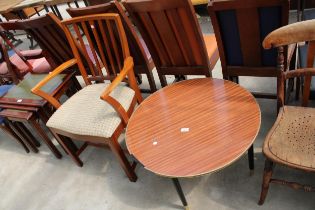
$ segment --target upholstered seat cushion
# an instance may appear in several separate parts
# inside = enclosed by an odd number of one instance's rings
[[[106,102],[100,99],[101,94],[109,84],[95,84],[93,85],[89,85],[78,92],[64,103],[52,116],[47,123],[48,127],[68,132],[73,134],[80,135],[94,136],[107,138],[111,137],[114,132],[121,122],[120,118],[116,111]],[[111,96],[117,100],[127,112],[131,104],[135,94],[131,88],[120,85],[111,93]]]
[[[35,73],[47,73],[51,71],[52,70],[51,67],[46,59],[43,57],[44,58],[32,59],[28,60],[28,62],[32,65],[34,74]],[[15,67],[23,74],[27,72],[28,72],[28,67],[19,56],[15,54],[15,55],[12,56],[11,55],[10,60]]]
[[[263,151],[267,157],[273,160],[284,163],[289,163],[297,168],[301,168],[315,171],[315,109],[313,108],[286,106],[280,112],[277,120],[275,124],[268,135],[264,145]]]

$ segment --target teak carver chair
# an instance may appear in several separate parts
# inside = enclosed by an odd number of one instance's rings
[[[223,75],[224,79],[233,81],[239,83],[238,76],[269,77],[277,78],[279,73],[277,67],[277,53],[275,49],[267,50],[262,48],[262,42],[267,34],[280,27],[288,24],[289,16],[289,0],[238,0],[214,0],[209,3],[208,8],[218,45]],[[277,99],[277,94],[258,92],[253,92],[253,96],[260,98],[266,98]],[[290,47],[290,52],[287,54],[287,46],[285,46],[285,57],[288,58],[292,55],[294,47]],[[288,65],[287,59],[284,64],[286,69]]]
[[[259,202],[260,206],[264,203],[269,187],[269,183],[275,183],[283,185],[287,185],[295,189],[303,189],[306,191],[315,191],[314,187],[303,185],[293,182],[272,178],[273,170],[275,164],[280,164],[292,168],[310,172],[315,172],[315,124],[314,120],[315,116],[315,108],[307,108],[309,97],[311,80],[315,73],[313,66],[315,53],[315,20],[310,20],[289,25],[276,30],[269,34],[264,40],[263,45],[265,49],[278,48],[278,68],[281,74],[279,76],[279,89],[278,93],[280,101],[282,105],[276,121],[274,125],[269,132],[265,140],[263,147],[263,152],[266,157],[261,196]],[[284,50],[285,46],[294,43],[304,42],[309,41],[307,65],[309,68],[293,70],[285,72],[284,65],[285,61]],[[286,80],[294,77],[304,77],[304,83],[302,103],[302,107],[288,106],[284,105],[284,88]]]
[[[137,177],[134,171],[134,167],[130,165],[123,151],[118,142],[118,138],[125,128],[137,102],[140,103],[142,99],[133,70],[133,60],[130,56],[128,44],[121,20],[118,14],[104,14],[100,15],[91,15],[74,18],[62,22],[63,27],[74,54],[75,58],[68,61],[57,68],[48,76],[33,88],[32,92],[44,98],[52,104],[57,110],[48,121],[47,125],[55,135],[56,138],[74,160],[78,166],[84,165],[78,156],[88,144],[99,146],[109,145],[110,148],[116,156],[125,172],[131,181],[136,181]],[[54,98],[41,90],[41,89],[47,82],[60,73],[76,63],[87,86],[75,94],[62,105]],[[91,71],[92,75],[88,75],[83,63],[84,58],[91,67],[92,63],[87,54],[87,46],[84,42],[82,37],[84,34],[96,61],[98,60],[96,52],[100,52],[100,60],[107,70],[108,63],[114,64],[118,68],[114,69],[117,75],[110,84],[106,83],[100,83],[104,70],[100,63],[96,63],[98,67],[95,71]],[[75,154],[63,141],[59,136],[60,135],[87,142]],[[121,82],[127,80],[131,88],[120,84]],[[119,36],[117,40],[113,34],[113,30],[118,31]],[[83,55],[79,54],[78,45],[83,51]],[[96,44],[93,44],[91,36],[96,40]],[[83,27],[81,32],[79,26]],[[88,29],[93,31],[92,35]],[[114,53],[110,50],[114,48]],[[69,28],[73,29],[71,33]]]
[[[219,57],[215,37],[214,35],[202,35],[201,31],[194,9],[190,0],[124,0],[123,4],[139,30],[151,54],[159,76],[160,81],[163,87],[167,85],[165,75],[204,75],[208,77],[212,76],[211,72]]]
[[[150,88],[150,92],[154,92],[157,90],[155,82],[152,71],[155,66],[145,43],[139,37],[128,17],[126,15],[124,10],[118,1],[114,1],[109,3],[93,6],[81,8],[70,8],[66,10],[72,17],[76,17],[86,15],[98,14],[107,13],[115,13],[119,14],[122,21],[127,38],[130,49],[130,53],[134,60],[134,70],[135,74],[146,74],[149,82]]]

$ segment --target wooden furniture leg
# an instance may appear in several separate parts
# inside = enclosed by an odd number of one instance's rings
[[[55,146],[46,134],[45,132],[40,125],[36,120],[35,118],[31,118],[29,121],[30,124],[37,132],[42,138],[51,151],[52,151],[56,158],[61,159],[62,156],[58,149]]]
[[[83,165],[83,163],[76,153],[70,148],[69,147],[65,141],[65,140],[62,136],[57,133],[52,129],[50,129],[52,133],[58,142],[64,149],[66,152],[73,160],[76,164],[77,166],[82,167]]]
[[[38,153],[38,151],[37,147],[41,146],[40,145],[38,141],[37,141],[33,135],[28,135],[29,131],[24,127],[20,125],[23,123],[16,122],[11,124],[9,121],[9,123],[14,126],[12,126],[13,130],[17,131],[25,140],[25,142],[30,148],[34,153]]]
[[[263,180],[262,188],[259,202],[257,203],[260,205],[262,205],[264,202],[268,192],[270,182],[272,177],[273,171],[273,162],[267,159],[266,159],[265,163],[265,167],[264,171]]]
[[[4,131],[14,139],[20,144],[21,144],[24,149],[28,154],[30,151],[20,136],[18,136],[18,134],[12,129],[7,121],[4,121],[3,125],[1,125],[1,127],[3,130]]]
[[[113,137],[109,143],[109,146],[111,150],[115,155],[117,159],[118,159],[121,166],[125,172],[128,177],[130,181],[135,182],[136,182],[137,178],[137,176],[134,171],[134,170],[130,164],[124,153],[117,140],[117,138]]]

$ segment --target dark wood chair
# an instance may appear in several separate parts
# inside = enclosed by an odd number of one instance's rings
[[[126,34],[130,48],[130,53],[134,60],[134,70],[136,74],[146,74],[150,85],[150,89],[152,93],[156,91],[156,86],[152,71],[154,68],[154,64],[150,54],[143,40],[139,38],[136,31],[135,31],[134,27],[126,15],[124,10],[118,1],[113,1],[113,2],[82,8],[70,8],[66,10],[72,17],[76,17],[86,15],[98,14],[105,13],[115,13],[119,14],[123,24]]]
[[[194,9],[190,0],[139,0],[125,0],[123,4],[139,30],[144,40],[147,45],[157,69],[160,80],[163,87],[167,85],[165,75],[204,75],[210,78],[211,72],[219,57],[218,54],[216,41],[214,35],[202,35],[201,31]]]
[[[274,31],[265,38],[263,45],[265,49],[277,48],[278,53],[279,88],[278,93],[281,104],[281,108],[277,120],[269,132],[265,140],[263,147],[263,152],[266,158],[263,180],[261,195],[259,202],[260,206],[264,203],[269,187],[270,182],[288,186],[294,189],[302,189],[306,191],[315,191],[314,187],[303,185],[298,183],[272,178],[274,166],[277,164],[283,165],[290,168],[297,169],[308,172],[315,172],[315,137],[315,126],[314,121],[315,113],[315,109],[307,107],[309,100],[310,90],[310,86],[312,78],[315,74],[315,70],[313,66],[315,54],[315,35],[314,31],[315,25],[315,20],[310,20],[288,25]],[[301,42],[309,42],[307,61],[307,68],[285,71],[285,47],[291,44]],[[302,77],[304,80],[302,103],[302,107],[285,105],[285,84],[287,80],[296,77]]]
[[[65,62],[74,57],[70,46],[67,41],[66,37],[62,29],[61,23],[59,19],[52,13],[48,13],[48,14],[38,17],[30,19],[24,20],[12,21],[0,23],[2,27],[7,30],[25,30],[28,34],[32,36],[42,50],[45,57],[51,66],[55,68]]]
[[[78,155],[85,149],[87,145],[93,145],[102,147],[108,145],[119,161],[125,172],[131,181],[136,181],[137,177],[134,171],[134,165],[130,164],[118,142],[118,138],[123,132],[134,109],[137,102],[140,103],[142,99],[133,70],[133,60],[130,54],[127,40],[122,23],[118,14],[104,14],[100,15],[83,16],[61,22],[62,24],[75,57],[57,68],[48,76],[32,89],[32,92],[44,98],[52,104],[57,110],[48,120],[47,125],[53,132],[56,138],[79,167],[83,165]],[[59,101],[55,98],[40,89],[46,84],[46,83],[63,71],[76,64],[79,66],[80,71],[87,86],[71,97],[66,102],[61,105]],[[76,154],[66,145],[61,136],[65,136],[77,140],[86,142]],[[115,73],[116,77],[111,79],[112,83],[102,83],[106,77],[103,66],[108,70],[108,66],[112,66],[111,71]],[[88,48],[88,44],[94,57],[97,69],[94,69],[92,61],[87,54]],[[83,64],[84,59],[90,67],[92,75],[88,75],[87,71]],[[121,84],[128,77],[127,82],[131,88]],[[118,31],[119,37],[115,37],[113,31]],[[98,51],[100,60],[96,57]],[[88,32],[93,30],[93,34]],[[91,40],[95,40],[95,45]],[[78,51],[82,49],[82,54]]]
[[[289,0],[257,0],[253,1],[249,0],[214,0],[209,3],[208,8],[218,45],[222,69],[224,79],[231,80],[238,83],[238,76],[268,77],[276,77],[279,73],[277,66],[277,53],[275,49],[267,50],[263,49],[261,44],[266,35],[272,31],[280,27],[288,24],[289,6]],[[277,94],[253,92],[254,96],[261,98],[277,98]],[[290,47],[290,52],[285,51],[285,56],[289,59],[292,55],[294,47]],[[286,59],[285,66],[288,67]]]
[[[1,23],[0,28],[0,35],[3,40],[3,43],[14,53],[9,58],[10,63],[15,72],[18,79],[22,80],[24,76],[25,75],[30,72],[31,73],[47,73],[51,71],[52,69],[51,65],[48,62],[45,58],[41,49],[31,50],[19,50],[14,46],[6,35],[7,35],[6,31],[13,30],[11,26],[15,25],[10,23],[7,24]],[[1,66],[0,70],[3,75],[8,70],[5,66]]]
[[[17,84],[19,80],[18,77],[17,72],[16,72],[14,67],[10,61],[8,53],[3,40],[0,36],[0,76],[1,80],[0,83],[3,84],[9,83],[13,82],[13,83]]]

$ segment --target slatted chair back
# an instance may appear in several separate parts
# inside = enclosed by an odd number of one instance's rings
[[[87,15],[98,14],[113,13],[117,13],[120,17],[127,37],[130,53],[134,60],[135,69],[135,73],[145,73],[149,71],[153,67],[150,67],[151,64],[139,38],[136,31],[135,31],[134,27],[126,15],[122,7],[118,1],[114,1],[109,3],[93,6],[81,8],[71,8],[67,9],[67,11],[71,17],[77,17]],[[93,36],[91,36],[91,40],[95,45],[97,41],[93,39]],[[113,30],[113,34],[117,32],[116,30]],[[116,37],[119,34],[115,34]]]
[[[205,44],[202,35],[196,16],[195,12],[190,0],[145,0],[126,0],[123,4],[139,30],[152,56],[154,62],[158,71],[165,75],[202,75],[211,76],[210,65]]]
[[[125,59],[130,56],[128,44],[126,36],[124,32],[122,23],[118,14],[110,13],[106,14],[84,16],[73,18],[62,22],[63,27],[78,64],[81,74],[86,84],[90,84],[93,82],[102,82],[110,76],[110,78],[116,77],[123,68]],[[91,74],[89,74],[83,64],[84,60],[86,62],[91,70]],[[93,56],[90,60],[88,54],[89,49]],[[93,69],[93,64],[92,59],[96,62]],[[83,53],[78,53],[80,48]]]
[[[266,50],[262,48],[262,42],[266,36],[272,31],[280,27],[288,24],[289,4],[289,0],[230,0],[218,0],[210,2],[208,8],[218,45],[224,79],[232,79],[229,77],[240,76],[275,77],[278,75],[277,66],[277,53],[276,49],[272,49]]]
[[[9,80],[10,82],[10,79],[13,83],[18,84],[19,81],[17,72],[15,72],[14,68],[13,68],[11,63],[9,57],[7,50],[5,46],[4,40],[0,36],[0,63],[1,69],[7,69],[7,72],[4,72],[2,75],[0,72],[0,84],[4,84],[5,83]]]
[[[17,26],[24,30],[34,38],[39,45],[48,55],[47,57],[51,58],[56,65],[52,67],[56,67],[69,60],[73,58],[73,54],[70,46],[67,41],[65,34],[63,31],[60,20],[52,13],[48,13],[48,14],[38,17],[30,19],[24,20],[20,20],[16,22]]]

